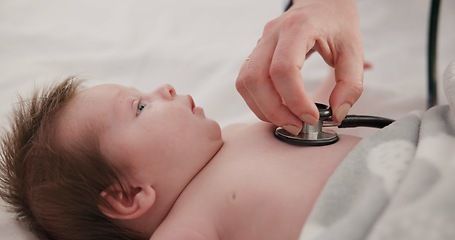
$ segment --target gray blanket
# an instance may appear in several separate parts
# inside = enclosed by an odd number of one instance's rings
[[[316,239],[320,240],[329,239],[345,240],[414,239],[455,239],[455,62],[451,62],[444,75],[444,87],[449,105],[437,106],[423,113],[412,112],[368,138],[362,140],[335,171],[320,196],[301,233],[300,240]]]

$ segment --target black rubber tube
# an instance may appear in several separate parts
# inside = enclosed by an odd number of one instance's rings
[[[365,127],[380,128],[387,126],[393,122],[394,122],[394,120],[382,117],[373,116],[361,115],[348,115],[341,123],[341,124],[337,127],[342,128]]]
[[[427,108],[431,108],[437,104],[438,97],[437,90],[437,68],[436,70],[437,64],[437,42],[438,22],[439,14],[440,0],[432,0],[431,4],[429,28],[428,39],[427,66],[428,70],[427,83],[428,84],[427,88]]]

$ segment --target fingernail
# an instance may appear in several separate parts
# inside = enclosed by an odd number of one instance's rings
[[[345,103],[338,107],[338,108],[335,112],[336,119],[341,122],[346,116],[348,113],[351,107],[351,105],[347,103]]]
[[[283,128],[288,132],[296,136],[297,135],[300,133],[301,129],[299,127],[292,125],[285,125],[281,127]]]
[[[318,123],[318,119],[314,118],[312,115],[308,114],[304,114],[300,116],[300,119],[304,122],[313,126],[317,124]]]

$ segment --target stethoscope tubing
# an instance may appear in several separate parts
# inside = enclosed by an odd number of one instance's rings
[[[375,116],[363,115],[347,115],[344,120],[340,123],[336,123],[331,121],[324,121],[323,123],[323,127],[330,127],[335,126],[339,128],[349,128],[362,127],[379,128],[383,128],[389,125],[394,122],[394,120],[388,118]]]

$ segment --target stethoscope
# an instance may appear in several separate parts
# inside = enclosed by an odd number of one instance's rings
[[[317,125],[311,125],[304,122],[302,130],[299,134],[295,135],[286,131],[283,127],[277,127],[274,133],[275,137],[284,142],[295,145],[306,146],[321,146],[333,144],[339,140],[338,134],[335,131],[323,129],[326,127],[350,128],[357,127],[365,127],[382,128],[394,122],[394,120],[382,117],[365,115],[347,115],[344,120],[339,123],[332,121],[332,111],[330,107],[324,104],[316,103],[316,105],[319,111],[319,119]]]
[[[394,120],[382,117],[363,115],[347,115],[345,119],[340,123],[332,122],[332,111],[330,107],[324,104],[316,103],[320,117],[318,123],[313,126],[303,122],[303,127],[301,132],[297,135],[288,132],[281,127],[276,128],[274,133],[275,137],[284,142],[296,145],[305,146],[320,146],[333,144],[339,140],[337,133],[333,131],[324,129],[324,127],[353,128],[351,127],[367,127],[382,128],[391,124]],[[427,51],[428,57],[427,61],[428,65],[428,94],[427,109],[437,104],[436,54],[437,34],[440,0],[432,0],[431,3],[428,40],[428,49]],[[286,11],[292,4],[292,0],[291,0],[286,8]]]

